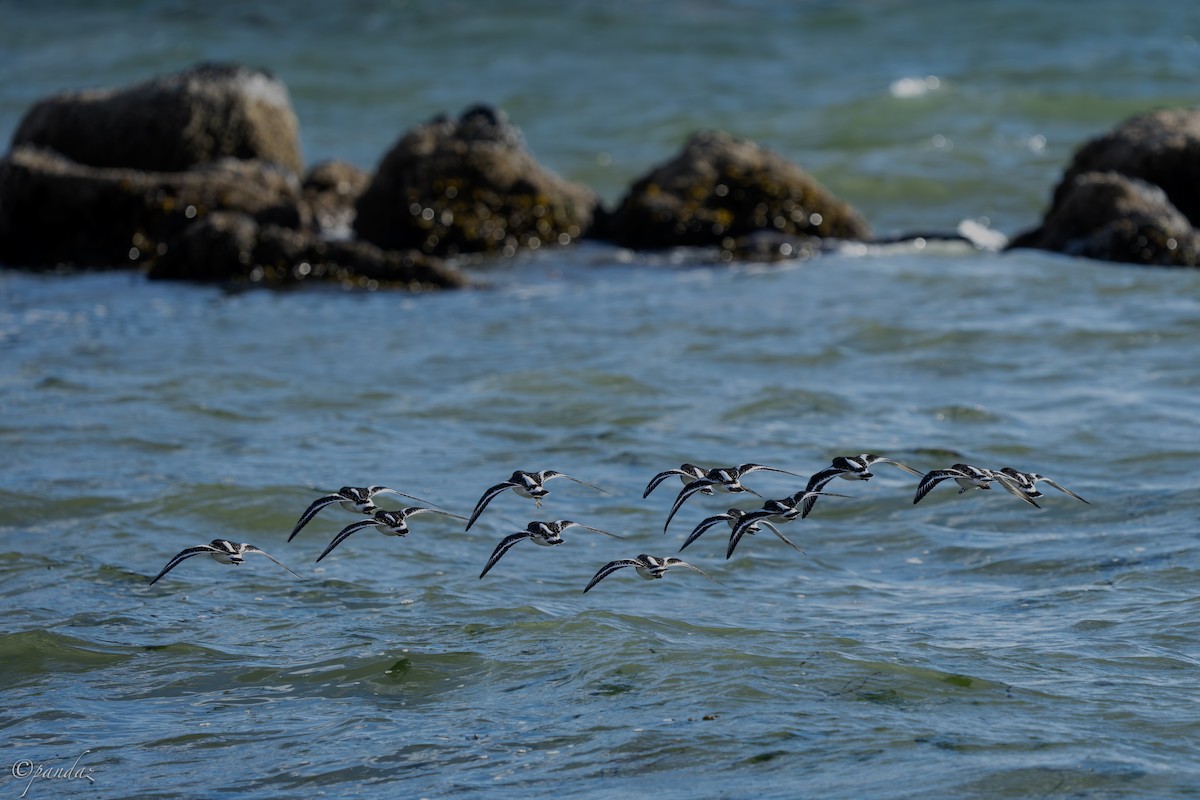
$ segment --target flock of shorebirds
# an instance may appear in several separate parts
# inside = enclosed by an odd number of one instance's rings
[[[835,457],[828,467],[810,476],[804,489],[784,498],[765,500],[758,510],[733,509],[703,519],[684,540],[681,552],[707,531],[723,522],[731,529],[725,555],[728,560],[744,537],[767,529],[787,545],[803,553],[777,526],[809,515],[820,496],[848,496],[823,490],[834,478],[863,482],[873,477],[872,466],[884,463],[920,477],[912,503],[918,503],[939,484],[952,480],[958,485],[960,494],[972,489],[990,490],[994,484],[1035,508],[1043,494],[1037,487],[1041,482],[1084,503],[1088,501],[1044,475],[1006,467],[996,470],[960,464],[923,473],[899,461],[872,454]],[[316,499],[304,510],[288,538],[289,542],[325,508],[336,505],[365,517],[341,529],[315,561],[320,562],[351,535],[371,527],[388,536],[407,536],[410,518],[428,513],[464,521],[468,531],[492,501],[509,490],[533,501],[538,508],[549,493],[545,483],[561,477],[606,494],[604,489],[553,469],[529,472],[519,471],[485,491],[468,518],[442,510],[431,504],[386,511],[373,502],[381,494],[400,495],[421,504],[427,501],[384,486],[345,487]],[[804,477],[786,470],[754,463],[706,469],[690,463],[655,474],[641,495],[645,499],[663,482],[677,476],[683,484],[664,523],[664,534],[681,506],[692,496],[746,493],[764,499],[741,481],[759,470]],[[620,539],[625,537],[568,519],[529,522],[526,528],[506,536],[496,546],[479,576],[483,578],[513,546],[527,539],[540,546],[554,546],[563,543],[562,532],[575,527]],[[150,581],[152,585],[189,557],[207,554],[221,564],[240,565],[248,554],[260,554],[300,577],[270,554],[251,544],[215,539],[211,543],[183,549]],[[644,579],[659,579],[674,566],[689,569],[715,581],[707,572],[677,557],[639,556],[614,560],[601,567],[583,589],[584,594],[615,571],[631,566]]]

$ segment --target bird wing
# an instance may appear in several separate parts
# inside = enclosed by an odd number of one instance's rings
[[[651,479],[643,493],[642,497],[645,498],[665,480],[674,475],[688,475],[683,469],[671,469],[659,473]]]
[[[479,576],[481,580],[503,556],[509,550],[517,543],[523,540],[531,537],[531,533],[527,531],[522,531],[510,535],[506,537],[499,542]]]
[[[149,585],[153,585],[156,582],[180,563],[188,558],[199,554],[217,552],[219,549],[211,545],[201,545],[184,549],[172,558],[156,577],[150,581]]]
[[[408,498],[416,502],[424,503],[429,501],[426,501],[421,498],[387,487],[374,485],[367,487],[368,496],[373,496],[376,494],[393,494]]]
[[[664,559],[664,566],[669,568],[674,567],[683,567],[692,570],[717,583],[722,583],[705,571],[681,559],[673,557],[668,557]]]
[[[994,481],[999,483],[1010,493],[1035,507],[1040,508],[1039,504],[1031,497],[1023,491],[1017,483],[1009,476],[1000,472],[994,472],[992,475]]]
[[[663,530],[665,534],[673,517],[688,498],[694,494],[713,484],[715,482],[708,478],[702,478],[691,482],[682,488],[674,503],[666,520]]]
[[[570,525],[583,528],[587,530],[602,534],[615,538],[621,539],[625,539],[626,537],[587,525],[576,522],[571,522]]]
[[[377,526],[378,521],[373,519],[368,519],[357,522],[347,526],[339,532],[316,560],[318,562],[324,559],[331,551],[352,534],[369,527]]]
[[[262,555],[286,570],[298,578],[302,577],[265,551],[253,545],[244,545],[244,552],[249,553],[254,553]]]
[[[586,593],[598,583],[609,575],[618,570],[625,567],[636,567],[642,565],[637,559],[619,559],[608,563],[599,569],[584,589],[582,593]]]
[[[287,541],[291,541],[298,534],[300,530],[310,522],[318,512],[327,506],[346,499],[339,494],[335,493],[318,498],[310,505],[301,516],[292,531]]]
[[[605,494],[609,494],[609,492],[595,485],[579,479],[567,474],[552,470],[545,470],[537,474],[543,482],[549,480],[556,478],[565,478],[598,491]]]
[[[747,464],[743,464],[738,467],[738,471],[742,476],[756,471],[768,471],[801,477],[799,474],[783,469],[752,463]]]
[[[1089,504],[1091,503],[1079,495],[1068,489],[1051,479],[1042,476],[1041,480],[1057,490],[1075,498],[1076,499]]]
[[[422,507],[411,507],[404,509],[403,513],[405,517],[429,513],[437,514],[461,520],[466,520],[467,518],[453,513],[434,508]]]
[[[922,476],[922,472],[910,466],[898,461],[884,457],[877,457],[874,461],[890,464],[913,475]]]
[[[926,495],[939,483],[950,478],[965,477],[967,474],[957,469],[950,468],[948,469],[939,469],[928,472],[923,476],[917,487],[913,502],[914,506]]]
[[[518,485],[512,481],[505,481],[490,488],[486,491],[477,503],[466,525],[465,530],[469,530],[478,517],[490,502],[497,496],[506,490]]]
[[[693,530],[686,539],[680,549],[681,552],[704,533],[715,525],[721,522],[727,522],[730,518],[730,514],[726,513],[709,517],[700,522]]]

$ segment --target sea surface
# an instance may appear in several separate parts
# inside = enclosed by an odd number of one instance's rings
[[[274,293],[148,282],[134,272],[0,277],[0,797],[855,798],[1200,798],[1199,271],[1126,267],[1032,251],[986,252],[932,240],[850,249],[791,264],[718,265],[699,252],[636,253],[594,243],[468,266],[477,288],[424,294],[307,289]],[[127,84],[212,59],[269,68],[290,87],[309,163],[340,157],[369,170],[408,127],[486,101],[507,111],[543,164],[597,189],[609,204],[699,128],[725,129],[785,154],[859,209],[879,234],[954,231],[965,219],[1010,236],[1036,223],[1073,150],[1136,112],[1197,103],[1200,8],[1191,2],[780,2],[240,3],[0,3],[0,137],[6,142],[31,103],[58,90]],[[681,464],[762,464],[797,473],[753,472],[745,483],[765,498],[787,496],[837,455],[880,453],[924,471],[960,462],[1041,472],[1090,502],[1048,488],[1037,509],[1000,490],[959,493],[947,482],[913,505],[916,477],[882,463],[868,483],[834,480],[809,517],[780,527],[800,553],[764,530],[726,559],[723,524],[677,552],[702,518],[762,501],[749,495],[692,496],[662,530],[680,482],[673,478],[642,498],[651,477]],[[415,514],[407,538],[357,532],[317,564],[334,535],[361,516],[333,505],[287,541],[307,505],[342,486],[386,485],[461,516],[516,469],[561,471],[597,487],[555,479],[540,507],[510,491],[495,498],[468,532],[460,519]],[[571,519],[626,538],[572,528],[556,548],[519,542],[480,580],[495,545],[531,520]],[[300,577],[253,553],[237,568],[195,556],[149,585],[176,552],[218,538],[256,544]],[[624,568],[582,593],[601,565],[640,554],[682,557],[707,575],[677,567],[657,582]],[[380,494],[387,509],[416,502]]]

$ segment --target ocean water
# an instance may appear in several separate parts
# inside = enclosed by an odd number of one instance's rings
[[[932,242],[845,250],[802,263],[720,265],[688,252],[640,254],[593,243],[470,267],[478,288],[418,295],[314,289],[277,293],[153,283],[129,273],[59,276],[0,271],[0,794],[10,797],[172,797],[1163,798],[1200,796],[1200,549],[1197,542],[1199,271],[1125,267],[1034,252],[990,253]],[[951,230],[969,218],[1009,235],[1035,223],[1073,149],[1138,111],[1194,103],[1200,15],[1189,3],[898,3],[672,3],[216,3],[0,4],[0,135],[7,141],[29,103],[60,89],[128,83],[211,59],[271,68],[291,89],[309,162],[340,157],[369,169],[410,125],[484,101],[506,109],[543,162],[616,202],[624,188],[703,126],[732,131],[788,155],[865,213],[878,233]],[[678,481],[641,496],[651,476],[682,463],[769,465],[807,476],[838,456],[867,450],[928,470],[958,462],[1041,471],[1091,502],[1048,489],[1037,510],[1000,491],[958,493],[944,484],[914,506],[915,477],[881,464],[868,483],[835,481],[809,517],[780,527],[802,554],[767,533],[745,539],[727,560],[723,526],[677,551],[699,520],[757,498],[693,496],[662,532]],[[333,506],[286,541],[308,503],[342,485],[386,484],[461,516],[515,469],[556,469],[604,489],[554,480],[541,508],[511,492],[496,497],[469,532],[459,520],[415,515],[404,539],[356,532],[319,564],[314,560],[355,514]],[[569,518],[625,537],[569,529],[558,548],[519,543],[481,580],[478,576],[497,542],[532,520]],[[236,569],[197,556],[147,585],[177,551],[220,537],[258,545],[301,576],[254,555]],[[582,593],[602,564],[642,553],[681,556],[711,578],[678,567],[656,582],[623,569]],[[804,478],[758,471],[745,482],[767,498],[791,494]]]

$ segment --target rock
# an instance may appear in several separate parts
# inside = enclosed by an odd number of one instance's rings
[[[1109,261],[1158,265],[1197,266],[1197,225],[1200,221],[1200,109],[1169,109],[1136,116],[1080,148],[1055,189],[1052,202],[1040,226],[1014,237],[1009,247],[1031,247]]]
[[[1057,188],[1054,205],[1039,228],[1014,239],[1011,247],[1030,247],[1100,260],[1170,266],[1200,266],[1200,235],[1185,215],[1175,207],[1162,189],[1145,181],[1114,172],[1088,172],[1074,175]]]
[[[519,248],[534,248],[553,243],[567,244],[588,232],[599,204],[591,188],[566,181],[538,164],[526,148],[522,135],[502,111],[480,106],[465,111],[456,122],[441,116],[408,132],[385,154],[367,190],[358,198],[354,227],[359,237],[385,248],[414,248],[430,254],[453,255],[464,253],[513,253]]]
[[[97,167],[128,168],[159,172],[181,171],[225,157],[271,162],[299,174],[302,169],[298,122],[285,85],[269,73],[237,66],[207,64],[128,87],[67,92],[38,102],[26,114],[13,136],[12,147],[34,145],[54,150],[79,163]]]
[[[0,264],[38,269],[62,265],[97,268],[124,267],[154,253],[161,243],[175,236],[194,219],[219,210],[236,210],[247,214],[260,223],[299,228],[309,223],[296,174],[264,162],[223,159],[182,172],[149,172],[138,169],[92,167],[79,164],[53,151],[21,144],[0,161]]]
[[[327,241],[310,231],[291,229],[271,224],[260,225],[255,219],[243,213],[219,211],[189,225],[153,259],[147,275],[152,279],[193,281],[211,283],[254,284],[277,287],[312,281],[329,281],[360,288],[406,288],[412,290],[462,287],[467,283],[464,276],[437,259],[417,252],[385,251],[368,243],[357,241]]]
[[[371,181],[371,175],[346,162],[334,160],[315,165],[305,177],[302,186],[304,198],[312,212],[312,216],[321,231],[327,236],[335,238],[346,238],[352,234],[356,202]]]
[[[1195,225],[1200,224],[1200,109],[1165,109],[1130,118],[1110,132],[1087,143],[1078,151],[1055,191],[1052,209],[1059,205],[1074,178],[1086,172],[1116,172],[1161,187],[1173,205]]]
[[[730,253],[739,239],[764,230],[796,237],[812,236],[859,240],[870,236],[869,228],[861,215],[793,163],[755,143],[720,132],[705,131],[692,136],[680,154],[636,182],[606,222],[600,234],[627,248],[650,249],[683,246],[718,246]]]

